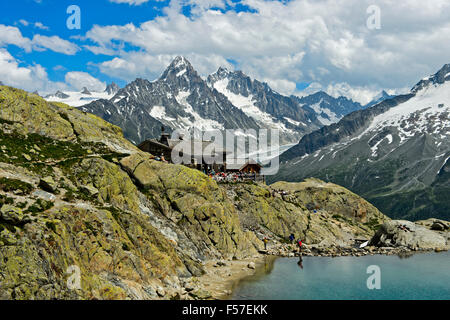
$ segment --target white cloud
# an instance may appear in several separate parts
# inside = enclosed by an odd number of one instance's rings
[[[35,28],[43,30],[47,30],[51,29],[49,27],[44,25],[42,22],[38,22],[32,23],[24,19],[21,19],[17,22],[26,27],[27,27],[31,25]],[[17,23],[14,24],[17,25]]]
[[[380,90],[377,88],[354,86],[353,87],[348,84],[344,82],[344,83],[331,84],[327,86],[327,87],[324,91],[330,95],[334,97],[345,96],[364,105],[372,101],[376,95],[380,93]]]
[[[47,92],[65,89],[68,87],[63,83],[49,81],[46,70],[41,65],[23,66],[5,49],[0,48],[0,81],[7,85],[30,91],[38,90],[41,92]]]
[[[62,39],[57,36],[51,36],[51,37],[39,35],[35,35],[32,40],[33,48],[36,50],[42,50],[49,49],[55,52],[62,53],[68,55],[74,55],[79,51],[79,47],[75,44],[66,40]]]
[[[121,4],[124,3],[131,5],[140,5],[149,1],[150,0],[110,0],[110,2],[117,3]]]
[[[20,23],[25,26],[28,26],[29,24],[29,22],[28,21],[24,19],[20,19],[19,22]]]
[[[34,22],[34,26],[39,29],[44,30],[49,30],[49,27],[44,25],[44,24],[40,22],[36,22],[35,24]]]
[[[106,84],[85,72],[68,72],[65,76],[65,82],[73,88],[77,90],[82,90],[83,86],[87,88],[91,91],[104,91],[106,88]]]
[[[48,49],[58,53],[62,53],[68,55],[73,55],[80,50],[77,45],[69,41],[63,39],[57,36],[46,36],[35,34],[32,40],[28,38],[23,36],[20,30],[16,27],[1,25],[0,23],[0,48],[9,45],[15,45],[23,49],[27,52],[31,52],[32,50],[43,51]]]
[[[169,54],[153,55],[142,52],[128,52],[130,53],[125,53],[120,57],[116,57],[111,60],[99,64],[100,71],[111,76],[128,81],[133,80],[138,77],[145,78],[151,80],[157,79],[167,67],[175,57],[178,54]],[[202,75],[206,75],[215,72],[220,65],[232,69],[232,64],[222,57],[217,55],[201,55],[190,53],[184,55],[193,65],[196,70]]]
[[[32,48],[32,44],[30,39],[23,37],[21,32],[20,31],[17,27],[7,26],[0,24],[0,47],[8,45],[15,45],[23,49],[27,52],[30,52]]]
[[[93,91],[102,91],[106,89],[106,84],[87,73],[83,72],[68,72],[65,76],[65,82],[54,82],[49,80],[45,68],[38,64],[32,65],[25,65],[12,56],[6,49],[0,47],[0,81],[4,84],[26,90],[32,92],[37,91],[43,95],[53,93],[58,90],[66,91],[73,90],[80,91],[84,86]],[[55,70],[64,70],[63,66],[56,66]]]
[[[137,76],[156,77],[165,66],[169,57],[181,54],[186,56],[203,75],[231,59],[237,62],[237,68],[254,77],[266,81],[284,93],[295,93],[295,82],[310,82],[319,83],[331,92],[346,91],[356,99],[366,100],[374,92],[378,93],[383,88],[408,88],[425,75],[435,72],[445,63],[450,62],[447,54],[450,50],[450,1],[438,0],[430,4],[417,0],[397,2],[389,0],[379,0],[375,2],[381,9],[381,30],[370,30],[366,27],[367,7],[373,4],[373,0],[350,0],[339,2],[332,0],[313,1],[295,0],[286,2],[255,0],[245,0],[241,3],[252,8],[254,12],[217,11],[213,7],[223,7],[224,0],[173,0],[164,11],[166,15],[138,25],[95,26],[85,35],[92,43],[86,48],[95,53],[106,53],[114,57],[100,65],[100,70],[107,74],[129,80]],[[188,3],[196,9],[192,17],[183,16],[181,9]],[[125,52],[120,44],[127,43],[138,49],[132,52]]]

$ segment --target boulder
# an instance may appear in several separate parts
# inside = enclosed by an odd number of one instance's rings
[[[48,177],[41,178],[39,183],[39,187],[45,191],[53,193],[57,190],[57,184],[51,176],[46,176]]]
[[[254,262],[250,262],[247,267],[250,269],[255,269],[255,267],[256,267]]]
[[[211,293],[208,291],[203,289],[200,289],[193,291],[189,293],[192,297],[198,300],[205,300],[212,297]]]
[[[32,193],[33,197],[41,198],[42,199],[48,201],[54,201],[56,198],[56,196],[50,193],[41,190],[37,190]]]
[[[444,231],[448,229],[448,225],[447,225],[440,221],[435,221],[431,226],[431,230],[440,231]]]
[[[157,295],[161,297],[164,297],[166,294],[165,290],[161,287],[158,287],[156,291]]]
[[[423,249],[427,250],[444,247],[446,246],[446,239],[436,232],[429,230],[426,228],[409,221],[401,220],[392,220],[384,223],[378,230],[370,241],[369,245],[373,245],[379,247],[388,247],[392,248],[401,247],[406,247],[410,249]]]
[[[90,196],[94,196],[98,195],[99,191],[98,189],[93,186],[93,184],[87,184],[89,185],[82,186],[81,189],[87,192]]]
[[[429,218],[431,219],[416,221],[415,223],[422,226],[435,231],[446,231],[450,229],[450,222],[447,221],[434,218]]]
[[[0,215],[3,220],[13,224],[21,223],[24,217],[22,210],[8,204],[6,204],[1,207],[0,211]]]

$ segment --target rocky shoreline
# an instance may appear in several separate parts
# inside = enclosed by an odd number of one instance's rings
[[[415,223],[401,220],[393,220],[385,222],[363,248],[356,245],[340,246],[334,245],[326,246],[318,244],[303,244],[301,252],[299,252],[297,245],[274,242],[268,245],[268,250],[260,250],[258,255],[253,258],[240,261],[226,261],[222,260],[212,261],[205,265],[206,275],[200,277],[196,288],[189,292],[185,288],[181,298],[188,299],[226,299],[231,297],[233,289],[244,279],[250,276],[254,276],[264,266],[267,270],[267,258],[272,259],[268,264],[272,264],[275,259],[281,257],[340,257],[351,256],[356,257],[380,255],[396,255],[402,258],[406,258],[419,253],[444,252],[450,250],[450,224],[446,221],[435,219],[422,220]],[[203,293],[200,297],[196,291]]]
[[[429,249],[413,248],[413,249],[406,247],[383,247],[367,246],[363,248],[333,246],[329,247],[325,247],[309,246],[305,245],[305,247],[300,254],[303,256],[332,257],[351,256],[355,256],[357,257],[371,255],[394,255],[411,254],[427,252],[438,252],[449,251],[448,247]],[[267,254],[268,254],[280,257],[295,257],[299,256],[298,250],[292,248],[295,246],[285,245],[281,245],[277,248],[269,249]]]

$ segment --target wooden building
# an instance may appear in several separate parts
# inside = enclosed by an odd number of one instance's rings
[[[175,155],[181,158],[183,157],[189,159],[187,164],[185,160],[182,164],[208,173],[212,170],[216,172],[225,172],[227,157],[229,153],[224,149],[214,145],[213,141],[205,141],[193,139],[183,139],[183,137],[179,137],[178,139],[171,139],[169,134],[165,133],[163,128],[160,140],[152,139],[145,140],[137,146],[142,151],[147,152],[157,157],[163,158],[167,161],[174,163],[176,160],[171,158]]]
[[[255,174],[260,175],[262,167],[260,164],[253,160],[249,160],[249,161],[242,163],[231,163],[227,164],[226,171],[232,173],[238,173]]]

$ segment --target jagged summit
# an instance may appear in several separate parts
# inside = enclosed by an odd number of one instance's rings
[[[172,76],[179,77],[183,75],[188,74],[188,75],[193,73],[197,74],[191,64],[185,57],[181,56],[177,56],[170,64],[162,75],[160,79],[164,79],[169,78]]]
[[[223,73],[227,73],[230,71],[225,67],[221,67],[223,66],[219,67],[216,73],[219,74]]]
[[[181,56],[177,56],[166,69],[162,75],[159,79],[159,81],[168,84],[173,88],[177,88],[181,91],[185,92],[189,92],[200,87],[204,86],[204,81],[186,58]]]
[[[370,102],[363,107],[368,108],[384,101],[395,97],[395,95],[392,95],[388,94],[385,90],[381,90],[383,91],[381,92],[374,97],[371,102]]]
[[[113,82],[107,86],[105,90],[105,92],[111,95],[115,94],[116,93],[120,90],[120,87],[114,82]]]
[[[176,57],[175,57],[171,64],[171,66],[179,67],[186,66],[191,66],[191,63],[183,56],[178,56]]]
[[[208,79],[215,80],[217,80],[216,81],[224,78],[228,76],[232,71],[230,71],[226,68],[221,66],[222,67],[219,67],[217,71],[213,74],[211,74],[208,78]]]
[[[83,94],[87,95],[91,95],[91,92],[86,88],[88,87],[83,87],[82,91],[80,92]]]
[[[412,93],[416,93],[427,87],[431,85],[438,85],[450,80],[450,64],[445,64],[438,72],[433,75],[430,76],[423,79],[416,84],[412,89]]]
[[[51,94],[47,96],[46,97],[46,98],[53,97],[59,98],[62,99],[66,99],[70,97],[70,96],[59,90],[54,94]]]

